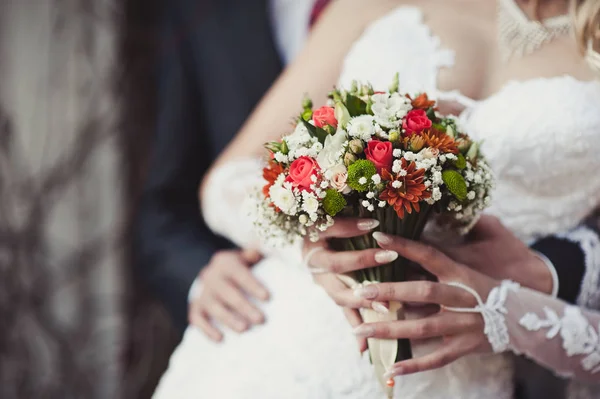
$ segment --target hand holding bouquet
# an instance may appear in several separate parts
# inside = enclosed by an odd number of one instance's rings
[[[413,97],[399,92],[397,76],[388,92],[374,92],[369,85],[354,84],[349,91],[333,90],[327,106],[313,110],[311,100],[306,100],[294,131],[277,142],[267,143],[270,158],[262,173],[266,182],[260,196],[256,223],[262,235],[273,243],[292,242],[304,236],[315,238],[334,223],[334,217],[344,216],[374,218],[380,222],[379,231],[418,240],[429,220],[433,219],[442,226],[464,233],[474,224],[481,211],[488,205],[493,181],[488,165],[480,153],[479,144],[460,131],[454,118],[441,116],[436,111],[436,103],[423,94]],[[369,348],[372,361],[380,378],[392,363],[411,357],[410,346],[407,340],[393,341],[369,339]],[[399,258],[392,263],[356,272],[350,276],[359,284],[405,281],[411,264],[405,259]],[[338,240],[329,243],[338,250],[358,250],[378,247],[371,235]],[[403,319],[403,304],[390,303],[390,310],[395,319]],[[380,316],[371,310],[362,310],[364,321],[377,321]]]

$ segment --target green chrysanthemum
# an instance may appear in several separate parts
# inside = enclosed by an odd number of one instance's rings
[[[447,170],[442,173],[442,177],[443,181],[450,192],[460,201],[464,201],[467,197],[467,186],[465,180],[461,174],[457,171],[453,170]]]
[[[371,177],[377,173],[377,169],[373,163],[367,160],[357,160],[348,167],[348,175],[347,184],[353,189],[359,192],[363,192],[368,190],[369,182],[371,181]]]
[[[341,211],[342,211],[347,204],[346,200],[343,195],[334,189],[326,189],[326,195],[323,201],[323,208],[327,214],[333,217],[337,215]]]

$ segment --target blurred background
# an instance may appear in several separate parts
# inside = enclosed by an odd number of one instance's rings
[[[155,107],[155,64],[160,55],[157,26],[161,0],[0,0],[0,399],[57,398],[149,398],[178,338],[166,313],[135,278],[131,258],[131,221],[139,196],[154,125]]]

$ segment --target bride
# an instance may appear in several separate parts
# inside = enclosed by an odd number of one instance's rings
[[[350,398],[355,399],[384,397],[367,358],[357,352],[355,338],[343,312],[313,280],[302,259],[301,248],[291,247],[275,251],[260,247],[253,236],[251,222],[241,204],[249,187],[259,183],[262,143],[274,139],[289,130],[290,117],[298,111],[298,102],[306,92],[314,99],[324,99],[335,82],[347,88],[354,79],[371,82],[375,89],[385,89],[396,72],[400,73],[402,91],[417,93],[425,91],[436,96],[444,105],[444,111],[459,114],[469,134],[485,141],[485,151],[499,179],[491,212],[497,216],[523,241],[573,228],[600,204],[600,180],[595,176],[600,166],[598,134],[600,130],[600,83],[590,65],[598,65],[587,45],[598,46],[598,24],[600,5],[596,0],[576,0],[569,11],[569,0],[504,0],[488,1],[466,0],[377,1],[339,0],[332,4],[315,28],[303,54],[280,78],[209,174],[201,193],[203,214],[211,227],[243,247],[261,249],[266,256],[252,271],[269,290],[273,298],[266,304],[257,304],[266,316],[267,322],[242,334],[226,333],[223,344],[215,344],[194,327],[188,329],[153,397],[160,399],[193,398]],[[396,398],[513,398],[512,366],[507,356],[474,354],[440,369],[396,378]],[[430,349],[415,347],[417,357]]]

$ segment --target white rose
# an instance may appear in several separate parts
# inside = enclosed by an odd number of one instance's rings
[[[350,136],[358,138],[364,141],[370,140],[375,133],[374,118],[370,115],[362,115],[357,117],[352,118],[348,123],[348,132]]]
[[[330,182],[331,186],[339,192],[344,194],[348,194],[351,190],[347,183],[347,169],[343,164],[339,164],[331,168],[329,172],[330,176]]]
[[[269,191],[269,195],[275,206],[279,208],[283,213],[290,215],[294,215],[297,210],[297,203],[296,199],[292,190],[281,186],[273,185]]]
[[[340,129],[333,135],[327,135],[323,148],[316,158],[320,168],[324,170],[328,169],[335,165],[340,163],[343,155],[344,155],[344,147],[346,144],[348,138],[346,132]]]
[[[438,157],[440,152],[439,149],[430,147],[424,149],[419,153],[422,157],[424,159],[433,159]]]
[[[320,204],[318,200],[314,194],[306,192],[303,192],[303,200],[302,209],[311,216],[317,212]]]

